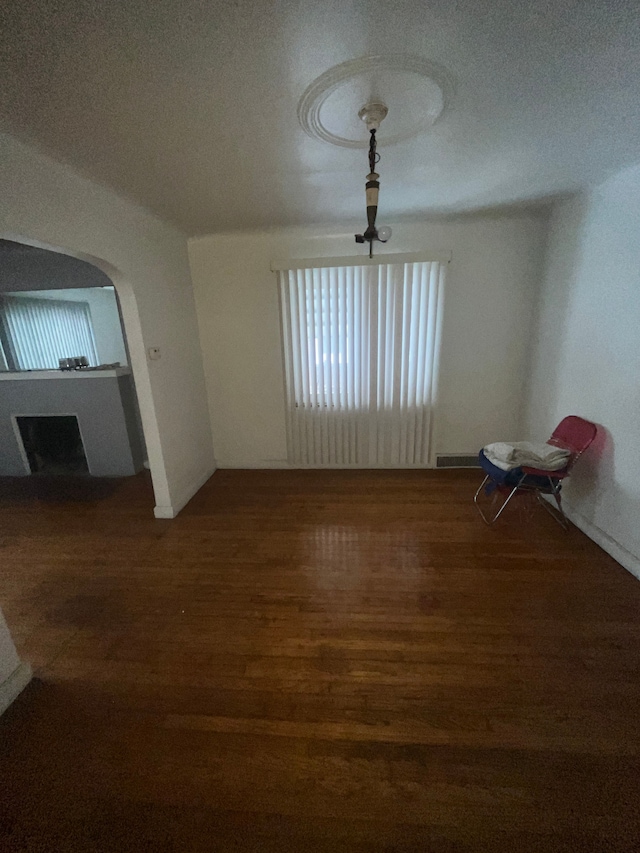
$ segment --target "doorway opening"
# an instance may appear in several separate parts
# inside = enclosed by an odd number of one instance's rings
[[[36,475],[39,483],[48,475],[66,475],[67,479],[120,478],[143,474],[148,465],[145,439],[119,296],[110,275],[92,262],[43,247],[0,239],[0,434],[0,479]],[[66,478],[57,476],[58,483]]]

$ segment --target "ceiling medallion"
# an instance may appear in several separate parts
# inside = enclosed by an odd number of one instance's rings
[[[454,88],[452,77],[447,70],[438,64],[417,56],[400,54],[367,56],[341,63],[322,74],[306,89],[298,105],[298,116],[301,126],[309,136],[344,148],[366,148],[370,143],[356,114],[363,102],[393,103],[393,131],[380,135],[377,143],[381,146],[403,141],[417,135],[432,126],[445,109],[453,96]]]

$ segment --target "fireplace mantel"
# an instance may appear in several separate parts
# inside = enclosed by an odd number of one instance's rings
[[[91,368],[85,368],[77,370],[44,370],[22,371],[6,371],[0,372],[0,381],[24,380],[61,379],[87,379],[114,378],[129,375],[131,371],[129,367],[122,367],[109,369]]]

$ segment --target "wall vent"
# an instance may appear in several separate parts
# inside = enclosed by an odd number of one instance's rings
[[[436,459],[436,468],[480,468],[478,454],[472,455],[439,455]]]

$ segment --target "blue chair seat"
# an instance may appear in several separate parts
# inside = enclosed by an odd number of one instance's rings
[[[479,462],[481,467],[490,478],[485,488],[485,492],[488,496],[499,486],[504,486],[512,488],[519,485],[523,488],[529,489],[533,488],[545,492],[552,492],[548,477],[551,476],[553,480],[555,472],[550,471],[548,475],[527,475],[523,481],[524,467],[517,467],[505,470],[493,464],[485,455],[482,449],[479,454]],[[558,474],[564,475],[563,471]]]

